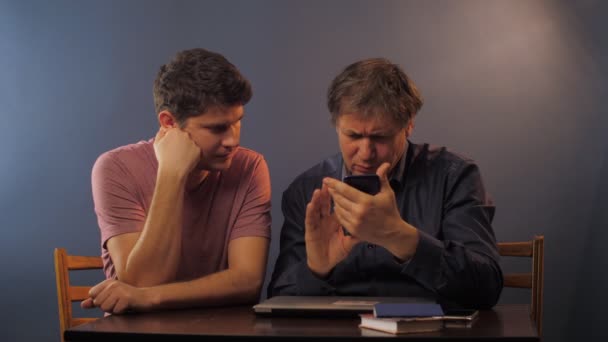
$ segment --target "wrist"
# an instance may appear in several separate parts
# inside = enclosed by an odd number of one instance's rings
[[[187,180],[188,174],[184,172],[184,171],[169,167],[163,167],[159,165],[157,176],[157,182],[165,182],[165,181],[169,184],[177,184],[184,187]]]
[[[401,219],[395,226],[394,224],[395,230],[388,235],[387,243],[383,246],[396,258],[401,262],[409,261],[415,254],[419,240],[419,233],[417,229]]]
[[[161,307],[162,300],[161,299],[161,295],[158,287],[147,287],[145,288],[141,288],[142,294],[144,301],[142,310],[146,311],[150,311],[155,309]]]
[[[332,269],[328,270],[320,269],[313,266],[312,267],[310,262],[307,262],[307,266],[308,268],[314,276],[320,279],[326,279],[329,274],[331,270]]]

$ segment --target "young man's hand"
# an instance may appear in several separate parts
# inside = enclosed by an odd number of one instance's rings
[[[93,287],[89,292],[90,297],[81,302],[81,307],[88,309],[98,307],[105,312],[116,314],[124,313],[128,310],[137,311],[150,311],[153,307],[153,301],[149,289],[145,288],[138,288],[119,281],[111,279],[107,279]]]
[[[314,191],[312,198],[306,209],[305,228],[305,243],[307,255],[307,263],[310,270],[317,276],[323,278],[327,276],[335,266],[346,257],[354,245],[360,241],[350,236],[345,236],[341,226],[336,218],[334,213],[331,213],[331,200],[326,185],[321,188]]]
[[[155,138],[154,145],[155,154],[159,164],[159,171],[168,172],[179,177],[187,177],[200,161],[200,150],[190,137],[188,133],[176,128],[169,128],[161,127]]]

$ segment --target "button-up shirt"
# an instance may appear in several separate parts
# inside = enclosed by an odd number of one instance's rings
[[[440,302],[478,308],[487,308],[496,304],[502,289],[502,276],[494,233],[491,224],[495,209],[485,190],[478,167],[472,160],[452,152],[443,147],[433,147],[427,144],[409,143],[400,161],[390,175],[390,181],[402,219],[419,230],[420,239],[414,256],[405,263],[400,263],[387,249],[364,242],[355,245],[346,258],[335,266],[328,276],[322,279],[314,275],[307,266],[304,234],[306,205],[310,202],[314,190],[320,188],[324,177],[342,179],[345,170],[341,154],[337,154],[325,160],[297,177],[283,193],[282,208],[284,219],[280,241],[280,251],[268,290],[268,296],[285,295],[409,296],[433,298]]]

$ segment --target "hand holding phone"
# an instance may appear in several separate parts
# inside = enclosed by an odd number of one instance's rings
[[[376,195],[380,190],[381,185],[379,176],[375,174],[366,174],[362,175],[356,175],[346,176],[343,181],[347,184],[365,193],[372,195]],[[351,236],[350,232],[343,227],[342,228],[345,236]]]
[[[373,195],[377,194],[380,190],[381,185],[379,176],[375,174],[366,174],[362,175],[356,175],[346,176],[343,182],[359,190],[368,194]]]

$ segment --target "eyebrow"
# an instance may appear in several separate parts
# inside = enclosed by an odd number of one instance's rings
[[[345,134],[350,134],[364,136],[389,136],[394,134],[396,132],[378,131],[372,132],[368,134],[364,134],[351,129],[344,129],[341,131]]]
[[[202,127],[207,128],[208,128],[224,126],[227,126],[242,120],[244,118],[245,114],[246,113],[242,113],[236,120],[232,121],[227,120],[209,123],[199,125]]]

